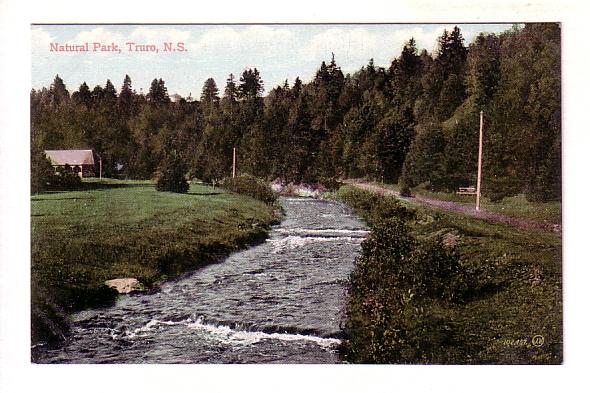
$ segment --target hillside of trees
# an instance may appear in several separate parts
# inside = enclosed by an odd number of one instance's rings
[[[104,176],[146,179],[155,177],[171,153],[183,162],[188,176],[206,181],[219,180],[231,174],[232,148],[237,146],[239,171],[270,180],[280,178],[288,182],[323,182],[336,178],[363,177],[413,187],[422,184],[432,190],[455,191],[458,187],[476,184],[479,111],[485,113],[483,194],[494,200],[524,192],[529,200],[542,201],[559,199],[561,195],[561,126],[560,25],[543,23],[518,26],[500,34],[481,34],[467,45],[458,27],[439,36],[436,53],[419,52],[412,38],[387,69],[375,66],[373,60],[356,72],[344,75],[334,58],[320,65],[312,81],[304,85],[299,78],[275,87],[265,95],[263,78],[257,69],[247,69],[238,77],[230,73],[222,88],[211,78],[205,82],[198,100],[187,97],[172,101],[163,79],[154,79],[147,94],[138,94],[133,88],[131,78],[126,74],[119,92],[110,80],[91,89],[85,82],[71,93],[57,75],[50,87],[31,91],[31,153],[34,166],[43,149],[91,148],[102,157]]]

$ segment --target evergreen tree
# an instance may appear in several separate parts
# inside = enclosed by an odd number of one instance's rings
[[[92,94],[86,82],[83,82],[80,86],[78,91],[73,93],[72,98],[75,104],[79,104],[83,105],[87,108],[90,108],[92,104]]]
[[[132,88],[132,82],[130,77],[126,73],[118,100],[118,104],[122,114],[127,117],[135,113],[135,94]]]
[[[459,28],[456,25],[450,34],[445,30],[443,34],[439,39],[439,48],[438,55],[435,60],[433,71],[437,73],[436,77],[443,82],[437,85],[437,98],[434,107],[435,113],[440,120],[446,120],[461,103],[466,97],[464,78],[464,72],[467,54],[467,49],[464,45],[464,40]]]
[[[299,77],[296,77],[293,87],[291,90],[291,94],[292,94],[294,98],[297,98],[301,92],[302,88],[302,82]]]
[[[234,123],[221,114],[216,115],[215,113],[206,120],[202,135],[196,149],[197,162],[195,168],[195,174],[202,180],[207,183],[211,183],[219,181],[231,173],[232,148],[236,145],[235,136],[233,132]]]
[[[368,133],[370,125],[370,119],[366,116],[367,111],[353,107],[345,116],[339,130],[342,142],[342,157],[341,161],[342,169],[347,177],[360,177],[366,175],[361,170],[359,149]]]
[[[170,103],[170,99],[168,95],[167,89],[163,80],[161,79],[154,79],[151,84],[150,89],[146,97],[147,102],[151,103],[153,105],[162,105]]]
[[[429,188],[434,191],[442,190],[445,183],[444,159],[445,141],[442,131],[439,127],[429,126],[418,126],[416,136],[411,145],[403,165],[400,182],[409,187],[414,187],[423,183],[427,183]]]
[[[265,100],[265,108],[264,113],[262,142],[261,149],[265,156],[263,160],[266,172],[263,177],[278,178],[284,178],[284,173],[287,167],[287,163],[285,159],[288,150],[292,148],[288,128],[289,112],[294,102],[288,82],[286,80],[283,86],[278,86],[269,92]]]
[[[54,81],[50,87],[49,91],[50,103],[54,108],[56,108],[68,102],[69,102],[70,96],[68,91],[62,78],[61,78],[57,74]]]
[[[443,72],[443,77],[445,78],[452,74],[462,74],[467,54],[467,49],[464,45],[464,40],[460,30],[456,25],[450,33],[445,29],[438,41],[438,54],[435,60],[439,66],[439,70]]]
[[[231,73],[226,81],[226,85],[225,87],[223,96],[221,100],[221,106],[224,111],[227,111],[233,116],[234,111],[237,107],[238,87],[237,87],[233,73]]]
[[[110,104],[115,103],[117,100],[117,93],[115,88],[110,79],[107,79],[104,90],[103,91],[103,100],[104,100]]]
[[[516,28],[502,35],[500,71],[500,79],[495,94],[489,105],[488,124],[487,128],[495,131],[486,142],[489,160],[484,161],[484,170],[492,176],[492,182],[488,181],[489,191],[497,195],[504,189],[510,190],[512,194],[523,187],[527,198],[534,200],[544,200],[559,199],[561,192],[561,128],[560,93],[561,89],[560,68],[560,25],[549,23],[528,24],[522,29]]]
[[[314,177],[314,160],[317,155],[316,147],[318,143],[314,141],[315,134],[311,127],[311,115],[309,107],[310,97],[304,88],[289,111],[289,116],[287,124],[287,134],[289,137],[289,144],[290,148],[285,152],[286,171],[283,177],[288,181],[298,182],[305,181],[311,181]]]
[[[467,63],[467,91],[469,95],[474,101],[477,109],[484,110],[494,95],[497,89],[501,73],[500,68],[500,47],[501,43],[499,37],[493,34],[482,34],[478,35],[474,43],[470,45]]]
[[[328,94],[331,100],[335,102],[338,98],[343,88],[344,84],[344,76],[339,66],[336,64],[334,54],[332,54],[332,59],[330,63],[326,68],[327,74],[327,80],[326,86],[328,90]]]
[[[167,154],[159,165],[156,186],[156,190],[161,191],[165,191],[179,193],[185,193],[189,190],[189,185],[185,177],[186,171],[186,166],[175,150],[173,150]]]
[[[202,90],[201,99],[200,98],[201,103],[211,108],[219,102],[219,91],[215,82],[214,78],[208,78],[205,82]]]
[[[165,128],[174,123],[172,113],[167,106],[158,107],[154,102],[150,104],[145,105],[134,119],[128,123],[133,141],[133,154],[130,155],[130,170],[133,178],[148,179],[152,178],[157,167],[161,161],[166,150],[167,138],[160,135]]]
[[[443,132],[443,122],[449,119],[466,98],[465,74],[467,50],[464,46],[464,41],[459,28],[455,26],[452,32],[445,30],[438,40],[438,48],[437,55],[432,61],[426,53],[420,54],[420,67],[422,71],[420,94],[415,100],[413,105],[417,128],[417,139],[412,143],[402,171],[402,180],[404,184],[411,187],[427,181],[432,190],[452,190],[456,182],[452,168],[453,157],[449,156],[456,152],[454,142],[458,140],[452,132]],[[406,51],[406,57],[412,65],[411,55],[413,49],[409,45]],[[403,85],[403,78],[394,77],[394,81],[399,81]]]
[[[397,183],[401,173],[403,165],[411,143],[414,137],[414,118],[410,108],[406,107],[403,111],[398,108],[391,109],[381,121],[377,124],[377,134],[378,138],[376,155],[379,161],[379,165],[382,169],[382,179],[388,182]]]
[[[91,93],[92,103],[93,106],[98,106],[102,102],[104,94],[104,90],[100,85],[96,85],[92,91]]]
[[[233,73],[230,73],[230,74],[226,82],[226,86],[224,90],[224,98],[226,98],[231,101],[236,101],[238,94],[238,90]]]
[[[264,90],[263,83],[258,70],[255,68],[245,70],[240,78],[240,84],[238,87],[238,97],[244,100],[249,100],[260,97],[260,96]]]
[[[457,109],[452,117],[441,125],[445,139],[444,157],[442,162],[445,174],[444,178],[441,182],[441,186],[447,191],[454,192],[460,187],[475,186],[476,182],[478,149],[479,127],[479,112],[476,107],[474,98],[472,98],[467,100]]]
[[[31,147],[31,193],[37,193],[45,191],[50,186],[54,176],[54,170],[48,158],[46,157],[45,152],[33,144]]]

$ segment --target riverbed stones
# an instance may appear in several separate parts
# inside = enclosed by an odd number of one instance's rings
[[[128,294],[133,292],[142,291],[146,288],[135,278],[118,278],[116,279],[108,280],[104,283],[108,286],[116,290],[120,294]]]

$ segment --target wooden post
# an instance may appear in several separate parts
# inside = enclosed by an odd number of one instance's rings
[[[236,176],[236,147],[233,147],[233,158],[232,173],[232,177],[235,178]]]
[[[482,168],[482,164],[483,142],[483,111],[480,111],[480,121],[479,140],[478,163],[477,185],[476,198],[476,210],[479,211],[480,209],[481,184]]]
[[[102,181],[102,159],[99,155],[99,183],[103,182]]]

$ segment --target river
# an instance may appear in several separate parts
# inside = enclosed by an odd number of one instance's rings
[[[365,224],[345,206],[337,202],[306,198],[281,198],[286,216],[280,225],[275,226],[264,243],[232,255],[221,262],[207,266],[177,280],[165,283],[158,293],[122,296],[113,307],[80,312],[73,315],[73,330],[67,344],[57,349],[34,348],[35,362],[40,363],[339,363],[337,348],[340,342],[345,300],[346,283],[362,241],[368,232]]]

